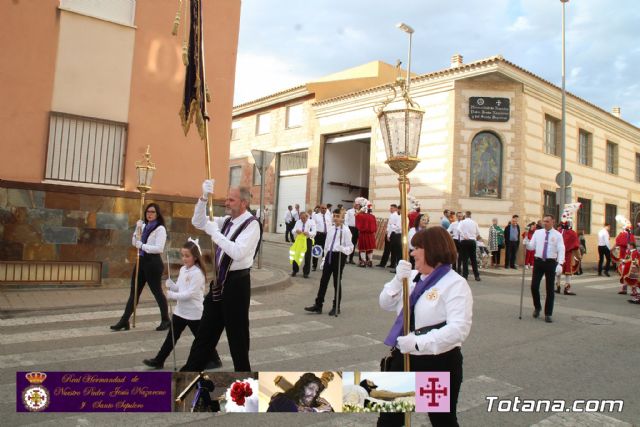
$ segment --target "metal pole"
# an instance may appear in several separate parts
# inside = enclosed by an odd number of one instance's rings
[[[522,270],[522,280],[521,287],[520,304],[519,319],[522,319],[523,301],[524,287],[525,281],[525,277],[526,265],[523,265]],[[526,258],[526,245],[525,247],[525,260]]]
[[[135,328],[136,324],[136,310],[138,302],[138,280],[140,264],[140,249],[136,248],[136,265],[134,285],[133,315],[132,322],[132,328]],[[145,192],[141,191],[140,214],[140,219],[144,221],[143,218],[144,212]],[[136,231],[137,235],[135,240],[141,240],[141,235],[142,231],[140,227]]]
[[[411,61],[412,41],[412,32],[410,32],[409,35],[409,42],[408,59],[407,72],[407,76],[406,80],[407,82],[406,86],[408,94],[410,90],[410,79]]]
[[[406,170],[401,170],[399,179],[401,191],[400,203],[401,205],[401,219],[402,253],[402,259],[406,261],[408,258],[408,243],[407,216],[403,213],[406,209],[407,195],[407,183]],[[410,332],[410,302],[409,281],[405,277],[403,280],[403,311],[404,315],[403,324],[403,329],[404,335],[408,335]],[[410,372],[410,360],[409,355],[407,352],[404,356],[405,367],[404,372]]]
[[[566,197],[566,110],[565,67],[566,67],[565,60],[565,3],[569,0],[561,0],[562,4],[562,84],[562,112],[561,135],[561,192],[559,204],[561,210],[567,202]]]
[[[170,324],[172,340],[173,348],[173,360],[174,372],[177,372],[176,348],[173,319],[173,312],[169,297],[167,298],[168,306],[170,317]],[[166,255],[167,259],[167,266],[168,276],[171,281],[171,277],[170,256],[169,257],[170,248],[169,248]]]
[[[264,231],[264,218],[266,218],[264,208],[264,204],[265,178],[265,173],[266,168],[264,158],[265,154],[264,151],[262,155],[261,170],[261,178],[260,201],[260,218],[257,218],[262,221],[263,231]],[[260,244],[258,256],[258,269],[262,269],[262,251],[264,239],[262,234]]]

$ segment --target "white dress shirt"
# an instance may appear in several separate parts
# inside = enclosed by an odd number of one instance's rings
[[[458,231],[460,239],[465,240],[476,240],[479,234],[479,229],[477,223],[471,218],[466,218],[460,222],[458,226]]]
[[[387,225],[387,237],[390,237],[392,233],[400,233],[401,231],[401,219],[400,215],[396,212],[392,212],[389,217],[389,219]]]
[[[219,248],[233,260],[231,265],[229,271],[243,270],[249,268],[253,265],[254,257],[257,245],[260,239],[260,227],[258,221],[252,221],[240,234],[233,243],[229,239],[235,232],[248,218],[252,217],[251,212],[247,211],[232,220],[232,224],[227,232],[225,236],[221,231],[225,221],[230,216],[220,217],[214,217],[214,221],[210,221],[206,214],[206,206],[207,202],[199,199],[194,210],[194,214],[192,219],[192,223],[197,229],[204,230],[213,230],[212,232],[206,231]],[[216,226],[210,226],[210,224],[215,222]]]
[[[346,215],[345,222],[348,227],[355,227],[355,220],[356,212],[355,208],[351,208],[346,211]]]
[[[307,220],[303,225],[302,220],[298,220],[294,227],[293,232],[296,237],[298,233],[306,232],[309,234],[308,237],[313,239],[315,236],[317,231],[315,222],[311,219],[307,219]]]
[[[316,233],[326,233],[332,224],[332,217],[328,219],[326,214],[318,213],[314,213],[312,218],[315,223],[316,227]]]
[[[299,214],[298,210],[294,208],[295,209],[292,209],[291,213],[294,221],[298,221],[299,219]]]
[[[325,241],[324,250],[325,255],[329,253],[329,251],[337,252],[341,252],[348,256],[354,251],[354,246],[351,241],[352,237],[351,230],[344,224],[339,228],[333,225],[329,230]],[[338,234],[333,242],[333,240],[337,230]],[[333,243],[333,248],[331,248],[332,241]]]
[[[293,218],[292,211],[291,211],[287,209],[285,215],[284,219],[285,223],[289,223],[293,221]]]
[[[158,225],[150,234],[148,238],[146,243],[142,245],[141,250],[149,254],[159,254],[163,253],[166,241],[167,235],[166,229],[163,225]],[[132,238],[132,244],[134,247],[137,240],[137,233],[134,231]],[[142,229],[141,235],[147,225],[146,223]]]
[[[454,221],[456,222],[451,223],[448,229],[448,231],[454,240],[460,240],[459,228],[460,222],[458,221]]]
[[[451,270],[420,297],[414,308],[415,325],[416,329],[441,323],[447,321],[446,325],[439,329],[432,330],[423,335],[416,336],[416,340],[419,350],[411,350],[410,355],[434,355],[444,353],[462,345],[469,334],[472,322],[472,315],[473,297],[467,281],[455,272]],[[398,285],[395,278],[385,285],[379,297],[379,303],[381,308],[387,311],[394,311],[399,314],[403,306],[402,289],[398,293],[392,289]],[[412,292],[416,284],[413,280],[419,271],[413,270],[410,282],[410,291]]]
[[[565,248],[562,235],[555,229],[549,230],[546,259],[556,259],[558,263],[562,265],[565,260]],[[529,250],[535,250],[535,258],[543,258],[544,244],[547,231],[543,228],[535,231],[531,239],[525,247]]]
[[[167,293],[167,297],[177,301],[174,311],[174,314],[184,319],[191,320],[198,320],[201,318],[203,309],[203,299],[205,288],[205,276],[197,265],[194,265],[189,268],[182,266],[176,283],[172,285]]]
[[[611,249],[610,242],[610,237],[609,233],[605,227],[598,232],[598,246],[605,246],[610,249]]]

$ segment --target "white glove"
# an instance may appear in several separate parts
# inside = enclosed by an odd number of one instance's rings
[[[177,299],[176,294],[176,292],[170,291],[168,291],[167,294],[167,298],[174,300],[176,300]]]
[[[202,189],[203,193],[202,197],[203,199],[207,199],[209,194],[213,194],[214,192],[214,186],[215,182],[214,178],[209,180],[205,180],[202,185]]]
[[[321,259],[319,269],[322,271],[324,268],[325,257],[321,257],[323,258]]]
[[[213,236],[214,233],[219,231],[219,227],[217,223],[212,221],[207,221],[207,223],[205,226],[204,231],[211,236]]]
[[[170,278],[166,280],[165,285],[168,289],[171,289],[174,285],[175,287],[175,282],[171,279]]]
[[[135,247],[138,249],[141,249],[143,245],[143,243],[139,240],[138,239],[135,243]]]
[[[562,264],[558,264],[555,271],[556,275],[558,275],[562,274],[563,268]]]
[[[408,280],[412,279],[411,278],[412,268],[411,263],[405,260],[400,260],[397,265],[396,268],[396,272],[395,279],[401,282],[405,278]]]
[[[144,226],[144,221],[140,220],[139,219],[136,223],[136,227],[139,228],[143,228]]]
[[[399,336],[397,339],[397,348],[403,353],[408,353],[412,351],[416,351],[416,343],[417,343],[415,334],[412,331],[409,335],[403,336]]]
[[[527,246],[528,242],[529,244],[529,239],[525,239],[527,238],[523,239],[523,245],[526,246]]]

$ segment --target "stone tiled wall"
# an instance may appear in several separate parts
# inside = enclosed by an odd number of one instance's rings
[[[93,188],[88,195],[75,192],[56,191],[49,189],[30,189],[1,186],[0,191],[0,261],[39,261],[86,262],[93,261],[102,263],[102,285],[121,284],[128,282],[136,261],[135,248],[131,246],[131,237],[139,214],[140,200],[135,193],[123,193],[119,195],[112,191],[104,191],[109,195],[102,195]],[[203,232],[196,229],[190,224],[195,201],[152,195],[148,195],[146,203],[157,202],[166,221],[169,235],[166,249],[170,249],[172,270],[177,272],[173,265],[179,263],[178,250],[189,237],[200,237],[203,242],[207,241]],[[216,205],[216,213],[222,213],[220,200]],[[202,245],[204,254],[208,253],[206,243]]]

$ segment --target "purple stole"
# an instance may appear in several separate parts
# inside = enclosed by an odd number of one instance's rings
[[[217,280],[215,283],[212,281],[210,285],[210,293],[211,291],[213,301],[222,301],[222,296],[224,291],[224,287],[231,265],[233,261],[230,256],[223,252],[220,247],[217,246],[215,255],[217,260],[222,252],[222,256],[217,266],[218,268]],[[246,229],[251,222],[258,219],[252,215],[240,225],[229,239],[230,241],[234,242],[239,235]],[[222,234],[226,236],[231,227],[231,217],[228,217],[225,221],[221,230]]]

